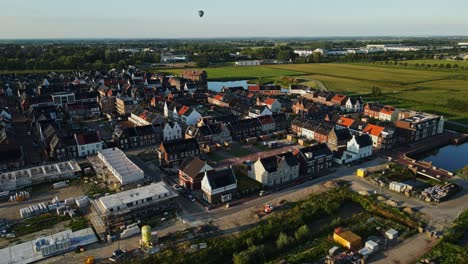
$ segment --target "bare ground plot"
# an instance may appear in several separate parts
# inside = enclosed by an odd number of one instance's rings
[[[437,243],[437,239],[427,238],[423,232],[422,234],[418,234],[403,241],[402,243],[395,247],[386,251],[377,253],[369,258],[369,263],[382,264],[409,264],[414,263],[421,257],[426,253],[430,251],[433,246]]]
[[[6,202],[0,203],[0,216],[10,221],[17,221],[21,219],[19,211],[22,208],[39,203],[44,202],[50,202],[53,198],[57,196],[61,200],[69,198],[76,197],[84,195],[82,189],[81,185],[74,183],[69,186],[64,188],[56,189],[50,189],[51,184],[47,184],[39,185],[34,187],[32,192],[31,199],[21,202]]]

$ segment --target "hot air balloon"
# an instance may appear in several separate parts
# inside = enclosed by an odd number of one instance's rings
[[[203,17],[204,13],[205,12],[201,10],[199,11],[198,12],[199,16],[202,17]]]

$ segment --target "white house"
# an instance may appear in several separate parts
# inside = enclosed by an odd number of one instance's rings
[[[344,107],[342,108],[345,110],[349,112],[362,112],[364,108],[364,104],[363,101],[361,97],[357,98],[349,97],[348,98]]]
[[[249,60],[245,61],[239,61],[235,62],[235,66],[257,66],[261,65],[261,62],[258,60]]]
[[[248,173],[249,177],[267,186],[273,186],[278,185],[289,182],[299,177],[299,162],[295,156],[290,152],[278,155],[264,158],[259,157],[257,161],[253,163]]]
[[[74,135],[77,146],[78,154],[79,157],[85,157],[89,155],[95,155],[99,153],[97,152],[103,149],[103,144],[99,135],[96,131],[91,133],[85,134],[78,134],[80,135],[74,134]]]
[[[268,107],[271,112],[276,113],[280,112],[282,108],[282,106],[280,102],[276,99],[272,98],[267,98],[267,99],[260,103],[260,105],[264,105]]]
[[[398,111],[397,109],[390,106],[384,106],[379,113],[379,117],[378,119],[382,121],[388,121],[395,122],[398,118]]]
[[[202,115],[197,111],[194,108],[186,106],[183,106],[178,112],[179,120],[181,120],[184,124],[189,125],[194,125],[198,123],[198,122],[202,117]]]
[[[249,111],[248,116],[252,118],[256,118],[256,117],[268,115],[272,115],[272,111],[266,106],[252,106]]]
[[[347,143],[347,149],[343,153],[339,154],[335,157],[334,161],[339,164],[344,164],[370,156],[372,155],[372,150],[373,142],[371,138],[368,134],[363,134],[359,136],[354,135],[352,139]]]
[[[181,139],[182,137],[182,129],[180,125],[176,122],[168,122],[164,125],[163,132],[163,141],[168,141],[172,140]]]

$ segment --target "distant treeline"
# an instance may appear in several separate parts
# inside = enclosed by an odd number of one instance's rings
[[[205,67],[210,65],[249,59],[291,61],[297,63],[352,62],[395,61],[418,59],[431,59],[436,55],[440,55],[441,51],[436,50],[407,52],[386,52],[363,54],[350,54],[338,56],[323,56],[318,53],[313,54],[308,57],[300,57],[293,53],[294,49],[318,49],[333,50],[362,47],[368,44],[383,44],[390,43],[395,44],[428,46],[441,45],[456,45],[456,39],[442,38],[427,39],[423,38],[410,38],[406,40],[382,39],[371,39],[362,39],[329,40],[321,39],[316,40],[308,39],[255,39],[249,40],[245,39],[179,40],[107,40],[65,40],[6,42],[0,43],[0,70],[45,70],[54,69],[58,70],[85,69],[103,69],[120,68],[129,64],[140,65],[160,62],[161,54],[169,53],[178,54],[187,54],[189,61],[195,62],[197,67]],[[463,50],[453,49],[443,52],[443,55],[458,55]],[[135,52],[125,51],[127,49],[135,49]]]

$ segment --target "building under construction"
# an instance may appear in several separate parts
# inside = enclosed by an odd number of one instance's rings
[[[107,196],[102,197],[92,202],[94,211],[98,214],[106,226],[108,230],[113,230],[131,224],[149,217],[154,216],[162,212],[177,208],[176,197],[179,195],[171,189],[165,184],[163,182],[159,182]]]

